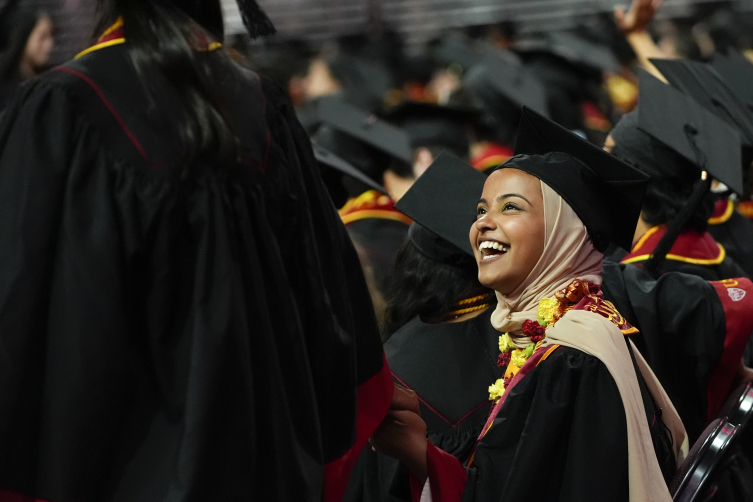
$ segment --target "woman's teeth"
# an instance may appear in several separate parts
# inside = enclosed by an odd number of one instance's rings
[[[510,246],[498,242],[492,241],[483,241],[479,246],[479,251],[483,256],[485,260],[493,256],[506,253],[510,248]]]

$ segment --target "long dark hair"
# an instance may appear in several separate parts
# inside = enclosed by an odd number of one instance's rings
[[[407,238],[397,253],[389,279],[386,297],[388,307],[385,314],[384,333],[386,339],[399,328],[417,315],[423,318],[434,317],[451,312],[458,302],[467,298],[493,292],[478,282],[477,276],[478,272],[476,262],[470,257],[464,262],[452,265],[432,260],[424,256]]]
[[[101,32],[119,16],[123,19],[125,36],[128,42],[125,46],[134,65],[153,93],[156,89],[168,90],[164,94],[176,100],[178,117],[172,124],[177,124],[183,155],[182,161],[187,162],[204,155],[227,161],[235,160],[237,148],[237,139],[226,117],[226,106],[222,97],[213,89],[208,58],[200,57],[191,43],[199,39],[224,41],[224,27],[220,0],[98,0],[100,18],[96,33]]]
[[[20,2],[11,0],[0,13],[0,81],[20,78],[20,69],[26,46],[31,33],[40,21],[49,15],[41,9],[36,9],[20,6]]]

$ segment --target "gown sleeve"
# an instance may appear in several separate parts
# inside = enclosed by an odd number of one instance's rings
[[[45,380],[46,369],[52,374],[56,362],[45,357],[56,349],[55,344],[44,336],[49,320],[45,314],[54,308],[55,285],[53,268],[67,265],[59,252],[60,242],[77,238],[60,232],[67,214],[61,210],[69,193],[79,188],[82,181],[71,176],[71,166],[78,163],[84,171],[94,163],[95,149],[81,134],[81,125],[70,99],[61,88],[42,82],[27,87],[0,121],[0,285],[0,401],[6,412],[0,413],[0,444],[6,445],[0,455],[0,488],[22,492],[42,479],[34,479],[39,464],[52,459],[56,451],[40,451],[44,439],[36,435],[45,419],[37,390],[46,386],[49,392],[44,398],[51,410],[60,405],[60,396],[54,391],[65,383]],[[95,233],[107,217],[93,217],[89,227]],[[110,297],[114,284],[102,284],[102,297]],[[92,319],[96,314],[101,298],[91,298]],[[100,234],[102,248],[109,248],[108,235]],[[74,277],[81,271],[69,264],[68,275]],[[65,378],[75,381],[81,375],[71,371]],[[79,325],[97,323],[91,319],[78,319]],[[71,424],[48,424],[55,429]],[[26,442],[29,437],[36,439],[36,445]],[[98,350],[91,346],[82,350]],[[91,202],[81,199],[80,204]]]
[[[529,500],[574,501],[628,500],[628,458],[627,427],[624,409],[618,389],[607,368],[597,359],[574,349],[560,348],[518,383],[512,390],[490,429],[479,443],[470,467],[463,468],[456,459],[430,446],[427,456],[432,500],[436,502]]]
[[[308,137],[296,118],[289,99],[271,82],[263,80],[263,87],[269,103],[284,120],[270,118],[270,128],[280,143],[280,153],[297,160],[293,163],[301,166],[302,191],[307,195],[307,210],[300,212],[300,219],[309,219],[316,228],[317,250],[316,258],[289,272],[293,276],[317,273],[326,286],[327,298],[320,299],[333,311],[342,342],[333,346],[334,350],[319,346],[317,352],[311,355],[315,371],[324,376],[318,382],[317,395],[320,405],[320,419],[324,430],[323,437],[332,441],[324,446],[328,462],[325,478],[325,501],[342,499],[350,472],[364,446],[389,409],[393,389],[392,378],[384,357],[374,311],[357,254],[321,179]],[[343,378],[341,364],[343,356],[335,351],[353,347],[355,355],[353,363],[354,376]],[[343,397],[356,392],[356,407],[349,409],[343,408]],[[298,290],[302,305],[310,304],[309,290]],[[341,432],[349,429],[353,422],[357,423],[352,437],[348,437]],[[299,263],[294,254],[286,262],[294,265]],[[300,243],[294,243],[293,252]],[[355,377],[356,388],[351,384]]]

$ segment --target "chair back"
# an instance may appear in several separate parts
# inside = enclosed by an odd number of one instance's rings
[[[706,492],[710,487],[714,472],[724,459],[737,434],[738,426],[729,423],[722,419],[716,419],[707,427],[693,446],[688,455],[673,478],[669,485],[670,492],[675,502],[697,502],[707,499]]]
[[[734,425],[738,426],[742,429],[751,422],[751,418],[753,415],[753,382],[748,382],[737,387],[729,396],[722,407],[718,417]]]

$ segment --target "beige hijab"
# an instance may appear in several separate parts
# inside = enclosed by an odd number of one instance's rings
[[[539,301],[544,298],[553,297],[555,292],[566,287],[576,278],[580,278],[592,284],[601,285],[601,278],[603,254],[595,249],[582,222],[571,208],[556,192],[543,182],[541,182],[544,205],[545,231],[544,249],[541,257],[524,281],[509,296],[497,293],[498,305],[491,317],[492,324],[498,331],[509,332],[518,347],[523,348],[529,344],[530,340],[522,335],[522,326],[525,320],[536,320]]]
[[[615,380],[622,399],[626,415],[628,439],[630,502],[671,502],[671,497],[655,455],[637,378],[622,331],[609,320],[593,312],[579,310],[566,313],[556,324],[546,331],[545,345],[557,344],[578,349],[601,360]],[[539,300],[553,296],[554,292],[567,286],[576,278],[600,285],[603,255],[593,247],[584,225],[566,202],[546,184],[541,182],[544,203],[545,223],[545,246],[541,257],[529,275],[514,292],[507,296],[498,294],[499,303],[492,317],[492,323],[497,330],[509,332],[518,347],[526,346],[530,341],[522,335],[522,323],[527,319],[536,319]],[[676,460],[679,465],[686,456],[688,449],[687,435],[677,412],[658,381],[637,349],[633,346],[639,369],[658,407],[662,409],[662,418],[673,437]]]

